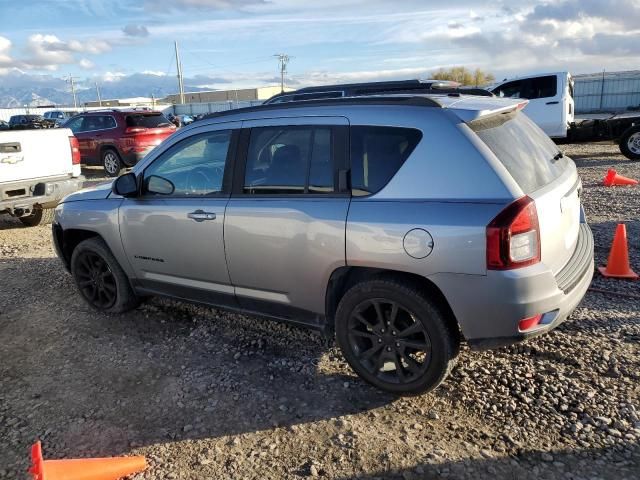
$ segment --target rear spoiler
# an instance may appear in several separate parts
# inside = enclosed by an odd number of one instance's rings
[[[529,100],[523,99],[505,99],[502,105],[496,105],[495,98],[490,102],[484,102],[479,98],[475,97],[472,102],[468,97],[459,102],[455,102],[445,107],[457,115],[463,122],[468,123],[481,118],[521,110],[529,103]]]

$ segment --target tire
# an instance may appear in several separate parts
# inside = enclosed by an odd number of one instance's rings
[[[393,279],[375,279],[356,284],[345,293],[338,306],[336,314],[336,340],[347,362],[360,377],[377,388],[397,395],[414,395],[431,391],[441,384],[454,366],[459,347],[459,336],[448,325],[442,312],[434,302],[412,284]],[[381,315],[385,319],[382,324],[378,321]],[[394,304],[396,313],[393,321]],[[367,321],[361,322],[360,317]]]
[[[619,147],[622,154],[629,159],[636,161],[640,160],[640,124],[627,129],[620,138]]]
[[[105,173],[110,177],[117,177],[124,166],[119,155],[117,151],[113,149],[105,149],[102,153],[102,163]]]
[[[44,209],[36,207],[29,216],[19,217],[19,220],[26,226],[30,227],[52,223],[54,218],[55,213],[55,209]]]
[[[141,302],[132,289],[128,278],[103,240],[95,237],[81,242],[73,251],[70,267],[75,282],[82,297],[92,308],[105,313],[121,313],[135,309]]]

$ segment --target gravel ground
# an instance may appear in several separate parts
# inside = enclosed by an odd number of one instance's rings
[[[566,479],[640,479],[640,283],[595,278],[592,286],[635,297],[589,292],[571,318],[552,333],[524,344],[477,354],[463,347],[457,368],[443,386],[430,395],[398,399],[366,386],[349,369],[334,346],[327,344],[315,333],[267,321],[166,300],[153,300],[130,314],[112,318],[89,310],[78,296],[70,278],[54,256],[48,227],[22,228],[18,221],[0,219],[0,338],[0,478],[25,478],[29,445],[37,438],[42,439],[46,458],[139,454],[147,456],[151,468],[133,479],[339,478]],[[562,146],[575,160],[583,178],[585,208],[595,236],[597,263],[605,263],[616,222],[627,222],[632,266],[640,272],[640,188],[605,188],[599,184],[606,170],[612,167],[624,175],[640,179],[640,162],[628,162],[612,144]],[[99,170],[87,171],[92,182],[99,180]]]

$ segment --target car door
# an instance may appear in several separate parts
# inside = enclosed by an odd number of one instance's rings
[[[239,304],[245,309],[305,323],[315,322],[325,311],[325,294],[330,275],[335,269],[345,265],[345,226],[350,197],[345,184],[340,186],[339,178],[346,178],[340,171],[346,166],[348,122],[344,117],[306,117],[243,121],[243,132],[233,191],[225,219],[225,242],[230,275]]]
[[[138,174],[141,191],[137,197],[124,199],[119,211],[121,238],[130,263],[135,272],[138,285],[146,291],[215,304],[236,304],[226,265],[223,232],[226,208],[230,189],[233,152],[232,146],[236,140],[238,123],[214,129],[208,126],[193,130],[176,138],[163,152],[159,154]]]

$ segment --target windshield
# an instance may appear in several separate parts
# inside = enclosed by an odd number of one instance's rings
[[[550,183],[561,175],[569,165],[570,160],[565,156],[558,155],[559,149],[547,135],[524,114],[519,112],[508,113],[479,119],[469,123],[470,127],[498,158],[525,193],[530,193]]]

